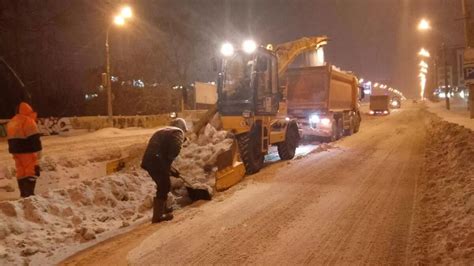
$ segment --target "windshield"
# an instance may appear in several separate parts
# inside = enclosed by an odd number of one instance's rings
[[[238,53],[235,55],[226,62],[224,73],[225,73],[224,78],[222,92],[222,100],[227,102],[242,103],[247,103],[251,102],[252,95],[251,84],[251,78],[252,68],[254,60],[246,54]]]

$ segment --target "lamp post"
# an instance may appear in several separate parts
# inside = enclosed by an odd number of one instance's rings
[[[443,57],[444,61],[444,86],[446,106],[447,110],[450,110],[450,102],[449,97],[450,91],[448,87],[448,78],[447,73],[448,75],[447,64],[447,48],[444,42],[442,44]],[[424,32],[432,29],[430,23],[427,19],[423,18],[419,22],[417,27],[419,31]],[[423,48],[419,53],[422,57],[424,53]],[[436,68],[435,71],[437,71]],[[429,57],[429,52],[428,55]]]
[[[112,102],[111,76],[110,67],[110,55],[109,40],[109,36],[110,30],[112,25],[121,26],[125,24],[126,20],[132,17],[132,11],[130,7],[126,6],[120,10],[119,14],[114,17],[113,22],[109,24],[106,30],[105,48],[106,58],[106,79],[107,101],[107,110],[108,120],[112,120],[113,113]]]

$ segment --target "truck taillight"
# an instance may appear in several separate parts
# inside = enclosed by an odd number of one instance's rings
[[[327,126],[331,125],[331,120],[328,118],[325,118],[321,119],[321,125],[323,126]]]

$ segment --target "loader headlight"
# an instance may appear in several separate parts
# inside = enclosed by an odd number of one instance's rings
[[[395,107],[396,106],[398,106],[398,101],[392,101],[391,105]]]
[[[324,126],[329,126],[331,124],[331,120],[328,118],[325,118],[321,119],[321,124]]]
[[[255,41],[251,40],[247,40],[243,42],[243,44],[242,48],[244,52],[250,54],[254,52],[257,48],[257,45]]]
[[[175,112],[171,112],[169,115],[170,118],[177,118],[177,113]]]
[[[221,47],[220,51],[223,56],[228,57],[233,55],[234,53],[234,48],[232,44],[227,42],[221,46]]]
[[[309,119],[309,123],[312,124],[316,124],[320,122],[320,119],[318,115],[314,114],[310,116]]]

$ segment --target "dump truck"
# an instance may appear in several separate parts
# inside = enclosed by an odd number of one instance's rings
[[[361,117],[359,107],[359,87],[357,77],[351,73],[338,70],[330,64],[320,66],[289,69],[286,74],[287,86],[287,92],[288,116],[297,118],[298,124],[303,132],[303,136],[313,137],[317,137],[327,141],[334,141],[346,135],[351,135],[359,131],[361,121]]]
[[[390,112],[389,106],[390,102],[390,99],[388,95],[371,95],[370,97],[369,114],[374,115],[388,115]]]

